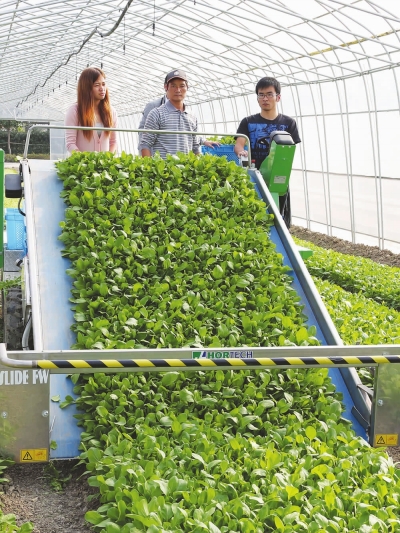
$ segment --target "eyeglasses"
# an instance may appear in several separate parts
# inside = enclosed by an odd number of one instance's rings
[[[257,99],[261,99],[261,100],[265,98],[267,99],[271,99],[278,95],[276,94],[278,93],[269,93],[271,92],[264,94],[261,93],[257,94]]]

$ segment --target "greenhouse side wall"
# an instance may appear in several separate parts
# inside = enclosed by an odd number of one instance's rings
[[[400,160],[396,132],[400,130],[399,68],[323,83],[301,83],[282,87],[281,112],[296,118],[302,142],[297,149],[291,183],[293,223],[310,229],[358,243],[376,246],[400,253],[400,238],[397,229],[400,225],[400,211],[397,207],[397,200],[400,196]],[[243,117],[260,111],[254,93],[237,98],[215,100],[193,107],[200,120],[200,130],[233,133]],[[389,98],[381,97],[381,89],[390,86],[391,94]]]

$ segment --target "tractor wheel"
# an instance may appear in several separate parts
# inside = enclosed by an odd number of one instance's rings
[[[22,293],[21,288],[16,287],[12,287],[8,289],[3,301],[5,303],[3,312],[4,326],[4,340],[7,350],[22,350],[22,338],[24,330],[22,307]]]

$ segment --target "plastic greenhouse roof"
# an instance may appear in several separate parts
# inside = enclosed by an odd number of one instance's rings
[[[89,65],[102,66],[107,76],[112,103],[121,116],[140,112],[148,101],[163,92],[163,81],[166,73],[176,68],[185,69],[189,78],[191,104],[250,94],[259,78],[268,75],[276,76],[283,85],[318,84],[357,76],[398,66],[400,61],[400,2],[396,0],[357,0],[352,2],[333,0],[1,0],[0,13],[0,118],[25,118],[62,120],[65,111],[75,100],[77,79],[81,70]]]

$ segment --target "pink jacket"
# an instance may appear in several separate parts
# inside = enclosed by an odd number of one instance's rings
[[[91,139],[89,140],[84,136],[82,130],[66,130],[65,132],[66,146],[69,153],[73,151],[81,151],[97,152],[106,151],[115,152],[117,148],[117,136],[116,132],[110,132],[108,137],[103,130],[99,138],[97,131],[93,130]],[[67,111],[65,119],[65,126],[78,126],[78,106],[75,102]],[[117,112],[112,108],[112,127],[117,128]]]

